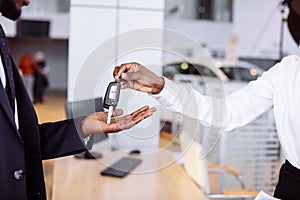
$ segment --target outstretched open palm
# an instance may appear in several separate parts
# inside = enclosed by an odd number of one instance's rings
[[[144,106],[130,114],[124,116],[120,116],[123,114],[123,111],[118,109],[113,111],[113,117],[110,124],[105,123],[107,122],[108,113],[106,112],[98,112],[91,114],[85,118],[82,122],[82,131],[84,135],[94,134],[99,133],[114,133],[123,130],[128,129],[132,127],[153,114],[156,110],[155,108],[151,108],[148,106]]]

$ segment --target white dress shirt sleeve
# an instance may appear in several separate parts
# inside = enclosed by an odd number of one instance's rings
[[[199,120],[202,125],[222,127],[228,131],[246,124],[258,117],[258,116],[272,108],[273,102],[273,86],[277,76],[279,65],[276,65],[266,72],[257,80],[251,82],[244,88],[234,92],[223,98],[217,98],[203,95],[199,92],[186,85],[176,84],[165,77],[165,85],[163,89],[158,95],[150,95],[154,97],[168,109],[175,111],[189,117]]]

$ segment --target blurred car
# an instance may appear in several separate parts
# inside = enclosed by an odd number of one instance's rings
[[[255,80],[260,76],[261,76],[264,70],[253,64],[243,61],[234,61],[218,60],[211,63],[207,62],[205,63],[201,61],[197,60],[188,60],[182,61],[179,60],[175,61],[169,62],[163,65],[163,76],[164,76],[172,80],[175,74],[190,74],[199,75],[204,77],[217,78],[223,82],[234,81],[243,82],[247,82]]]
[[[214,79],[218,79],[225,82],[229,80],[225,73],[221,70],[215,67],[215,64],[212,62],[206,62],[198,60],[192,59],[188,59],[190,60],[174,60],[170,62],[166,62],[163,66],[162,73],[162,75],[172,80],[176,74],[182,74],[199,75],[206,78]]]
[[[248,82],[255,80],[260,76],[261,76],[264,71],[264,70],[257,66],[251,63],[243,61],[238,61],[240,60],[234,61],[226,61],[224,60],[220,61],[220,60],[215,62],[215,66],[219,69],[227,76],[229,80],[239,81]]]

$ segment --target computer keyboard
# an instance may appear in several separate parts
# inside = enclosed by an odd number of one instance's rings
[[[121,178],[125,176],[141,163],[142,161],[141,159],[129,157],[123,157],[117,161],[102,171],[101,170],[101,175],[106,176],[110,176],[117,177]]]

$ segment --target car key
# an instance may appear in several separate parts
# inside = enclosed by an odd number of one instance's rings
[[[106,91],[104,100],[103,105],[104,108],[109,109],[108,113],[107,124],[110,124],[111,119],[113,111],[116,107],[118,103],[119,99],[120,91],[121,87],[121,83],[114,81],[115,82],[110,82],[108,86]]]

